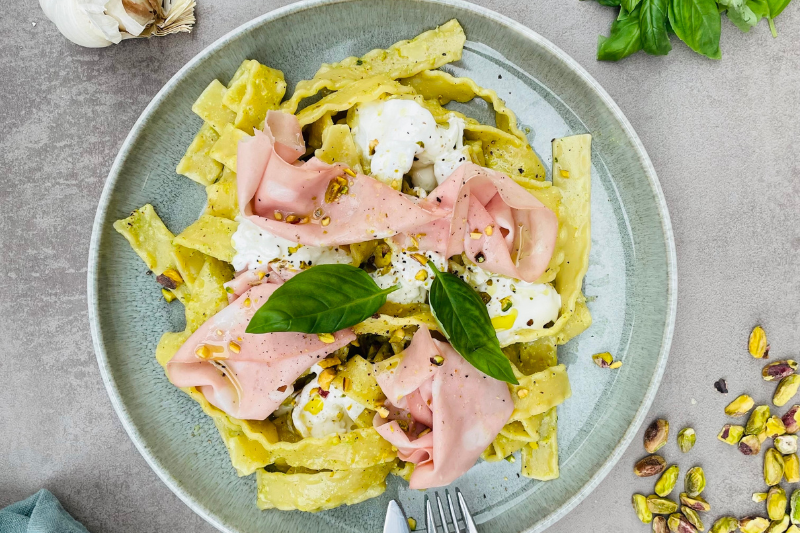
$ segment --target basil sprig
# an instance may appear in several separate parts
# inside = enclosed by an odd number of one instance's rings
[[[257,310],[246,329],[247,333],[293,332],[312,333],[332,333],[358,324],[374,314],[385,302],[388,294],[398,289],[398,285],[385,289],[380,289],[372,278],[364,270],[345,264],[316,265],[294,276],[274,291],[266,303]]]
[[[501,351],[498,340],[486,307],[477,292],[457,276],[437,270],[433,263],[429,261],[428,265],[436,275],[429,294],[429,301],[435,319],[455,350],[477,369],[491,377],[512,384],[518,384],[509,360]]]

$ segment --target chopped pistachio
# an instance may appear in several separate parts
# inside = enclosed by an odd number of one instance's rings
[[[685,476],[685,492],[691,497],[695,497],[701,494],[705,488],[706,484],[706,480],[704,472],[701,467],[694,467],[688,471]]]
[[[785,427],[786,433],[796,433],[800,428],[800,405],[794,405],[782,416],[782,421]]]
[[[694,429],[690,428],[683,428],[679,433],[677,439],[679,447],[684,454],[691,450],[694,445],[696,441],[696,434]]]
[[[759,454],[761,450],[761,441],[757,435],[745,435],[739,443],[738,447],[740,452],[744,455],[750,456]]]
[[[800,461],[795,453],[784,455],[784,477],[788,483],[796,483],[800,481]]]
[[[745,435],[758,435],[764,431],[767,421],[770,416],[770,409],[768,405],[761,405],[754,409],[749,418],[745,428]]]
[[[655,491],[658,496],[665,497],[671,493],[677,483],[680,473],[678,465],[673,465],[663,472],[663,473],[655,485]]]
[[[766,437],[773,438],[782,435],[786,434],[786,428],[784,423],[782,419],[777,416],[771,416],[767,421],[765,428],[765,433]]]
[[[764,533],[771,523],[766,518],[760,517],[746,517],[739,520],[739,527],[742,533]]]
[[[694,510],[685,506],[680,509],[684,516],[698,531],[703,532],[705,531],[705,527],[698,513]]]
[[[663,516],[657,516],[653,518],[652,527],[652,533],[668,533],[667,519]]]
[[[766,453],[764,459],[764,477],[765,483],[769,486],[773,486],[779,484],[784,474],[784,463],[783,456],[774,448],[770,448]]]
[[[800,525],[800,489],[793,490],[790,500],[790,517],[792,524],[796,525]]]
[[[704,512],[710,511],[710,504],[706,501],[700,496],[692,498],[686,492],[680,494],[680,500],[683,505],[697,511]]]
[[[790,520],[788,515],[784,515],[781,519],[777,520],[773,520],[768,528],[765,533],[785,533],[790,525]]]
[[[782,379],[777,386],[773,399],[774,405],[781,407],[790,401],[796,394],[800,385],[800,375],[796,374],[793,374]]]
[[[632,504],[637,516],[642,523],[650,523],[653,519],[653,515],[649,508],[646,497],[640,494],[634,494],[632,498]]]
[[[611,364],[613,362],[613,358],[609,352],[605,352],[603,353],[599,353],[592,356],[592,358],[596,365],[602,368],[608,368]]]
[[[734,417],[741,417],[748,413],[754,404],[754,400],[749,395],[740,395],[725,408],[726,415]]]
[[[737,519],[733,517],[721,517],[714,523],[709,533],[734,533],[738,529],[739,523]]]
[[[176,295],[171,291],[165,288],[161,288],[161,292],[164,299],[167,303],[170,303],[176,299]]]
[[[752,497],[752,501],[756,503],[760,503],[766,501],[768,494],[769,493],[764,492],[762,493],[753,493]]]
[[[782,435],[774,438],[774,445],[776,449],[784,455],[796,453],[798,448],[797,442],[798,438],[796,435]]]
[[[726,424],[719,433],[717,437],[721,441],[731,445],[737,445],[741,438],[744,432],[744,427],[734,425]]]
[[[650,455],[637,462],[634,468],[634,473],[639,477],[648,477],[657,475],[664,471],[666,467],[666,462],[660,455]]]
[[[678,504],[674,501],[667,498],[662,498],[655,495],[649,495],[646,500],[649,510],[654,514],[660,514],[664,515],[676,512],[678,508]]]
[[[767,358],[768,354],[769,348],[765,331],[761,326],[755,326],[749,337],[748,348],[749,353],[755,358]]]
[[[623,362],[621,361],[613,361],[609,366],[610,369],[616,369],[620,368],[623,364]]]
[[[772,486],[769,491],[766,502],[768,515],[771,520],[779,520],[786,514],[787,500],[786,492],[779,486]]]
[[[669,423],[663,419],[657,419],[647,428],[644,434],[644,447],[647,452],[652,454],[659,450],[667,443],[669,431]]]
[[[407,520],[409,527],[409,528],[411,531],[415,531],[416,529],[417,523],[415,519],[411,517],[410,516]]]
[[[775,381],[793,374],[798,367],[798,363],[793,360],[780,360],[782,361],[777,361],[767,364],[762,370],[762,376],[765,381]]]

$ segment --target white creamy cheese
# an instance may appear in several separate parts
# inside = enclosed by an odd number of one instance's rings
[[[488,272],[476,265],[472,264],[465,259],[466,266],[463,271],[463,279],[479,292],[488,294],[491,298],[486,307],[497,332],[497,336],[501,343],[511,339],[519,330],[530,329],[540,329],[550,322],[556,322],[561,305],[561,297],[552,285],[531,283]]]
[[[400,304],[426,303],[427,295],[433,280],[433,272],[427,265],[423,266],[413,255],[421,255],[431,260],[439,271],[446,270],[447,262],[443,255],[433,252],[412,252],[401,250],[392,240],[386,240],[391,249],[391,264],[370,274],[380,288],[385,289],[399,283],[400,288],[387,296],[388,301]]]
[[[365,410],[364,406],[345,396],[343,392],[330,385],[327,396],[323,398],[317,391],[319,384],[317,378],[315,378],[305,386],[295,399],[295,405],[292,411],[292,420],[296,430],[305,438],[320,438],[334,434],[344,434],[355,428],[354,420]],[[322,370],[317,364],[310,369],[312,373],[319,374]]]
[[[233,246],[236,251],[232,263],[237,272],[246,269],[254,269],[274,261],[281,261],[284,267],[298,271],[306,267],[321,264],[349,263],[351,258],[348,252],[338,247],[322,247],[301,245],[274,235],[258,226],[245,217],[237,216],[238,227],[231,240]]]
[[[364,160],[369,161],[371,174],[380,181],[398,188],[404,174],[411,173],[414,186],[430,191],[445,180],[462,162],[469,161],[469,152],[463,145],[464,120],[452,113],[448,118],[448,127],[438,125],[430,112],[413,100],[394,99],[360,104],[356,110],[356,118],[352,129],[355,142]]]

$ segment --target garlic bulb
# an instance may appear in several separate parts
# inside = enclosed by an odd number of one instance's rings
[[[40,4],[47,17],[56,24],[60,32],[71,41],[81,46],[97,48],[117,44],[126,38],[158,36],[181,32],[190,32],[195,21],[194,12],[195,0],[40,0]]]

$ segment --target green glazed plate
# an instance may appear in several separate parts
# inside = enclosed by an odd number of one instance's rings
[[[593,247],[585,287],[595,325],[560,350],[559,359],[568,365],[574,396],[559,408],[560,479],[543,483],[518,477],[519,463],[479,463],[454,484],[462,490],[482,532],[540,532],[571,510],[601,481],[626,449],[651,404],[665,366],[673,330],[676,302],[676,258],[668,212],[654,169],[632,127],[605,91],[570,57],[530,29],[483,8],[456,0],[317,0],[295,4],[267,14],[229,33],[195,57],[157,94],[132,129],[111,169],[94,223],[88,270],[89,309],[96,356],[111,400],[127,432],[154,471],[190,507],[223,532],[379,532],[388,501],[395,497],[421,524],[424,493],[409,490],[406,483],[393,477],[384,495],[364,503],[315,514],[256,510],[254,476],[238,478],[213,424],[193,401],[170,384],[155,359],[154,350],[162,332],[184,329],[181,306],[166,304],[142,262],[112,227],[113,221],[150,202],[175,234],[197,218],[205,203],[205,189],[174,172],[176,165],[202,122],[191,111],[191,104],[214,77],[227,82],[243,59],[253,58],[284,72],[291,89],[297,81],[311,77],[322,62],[332,62],[406,39],[456,17],[464,27],[468,38],[462,60],[444,69],[496,90],[529,130],[529,140],[549,169],[551,138],[586,132],[593,133],[592,218]],[[625,363],[618,371],[597,368],[590,355],[608,350]],[[492,124],[493,116],[482,102],[456,106],[461,111]]]

